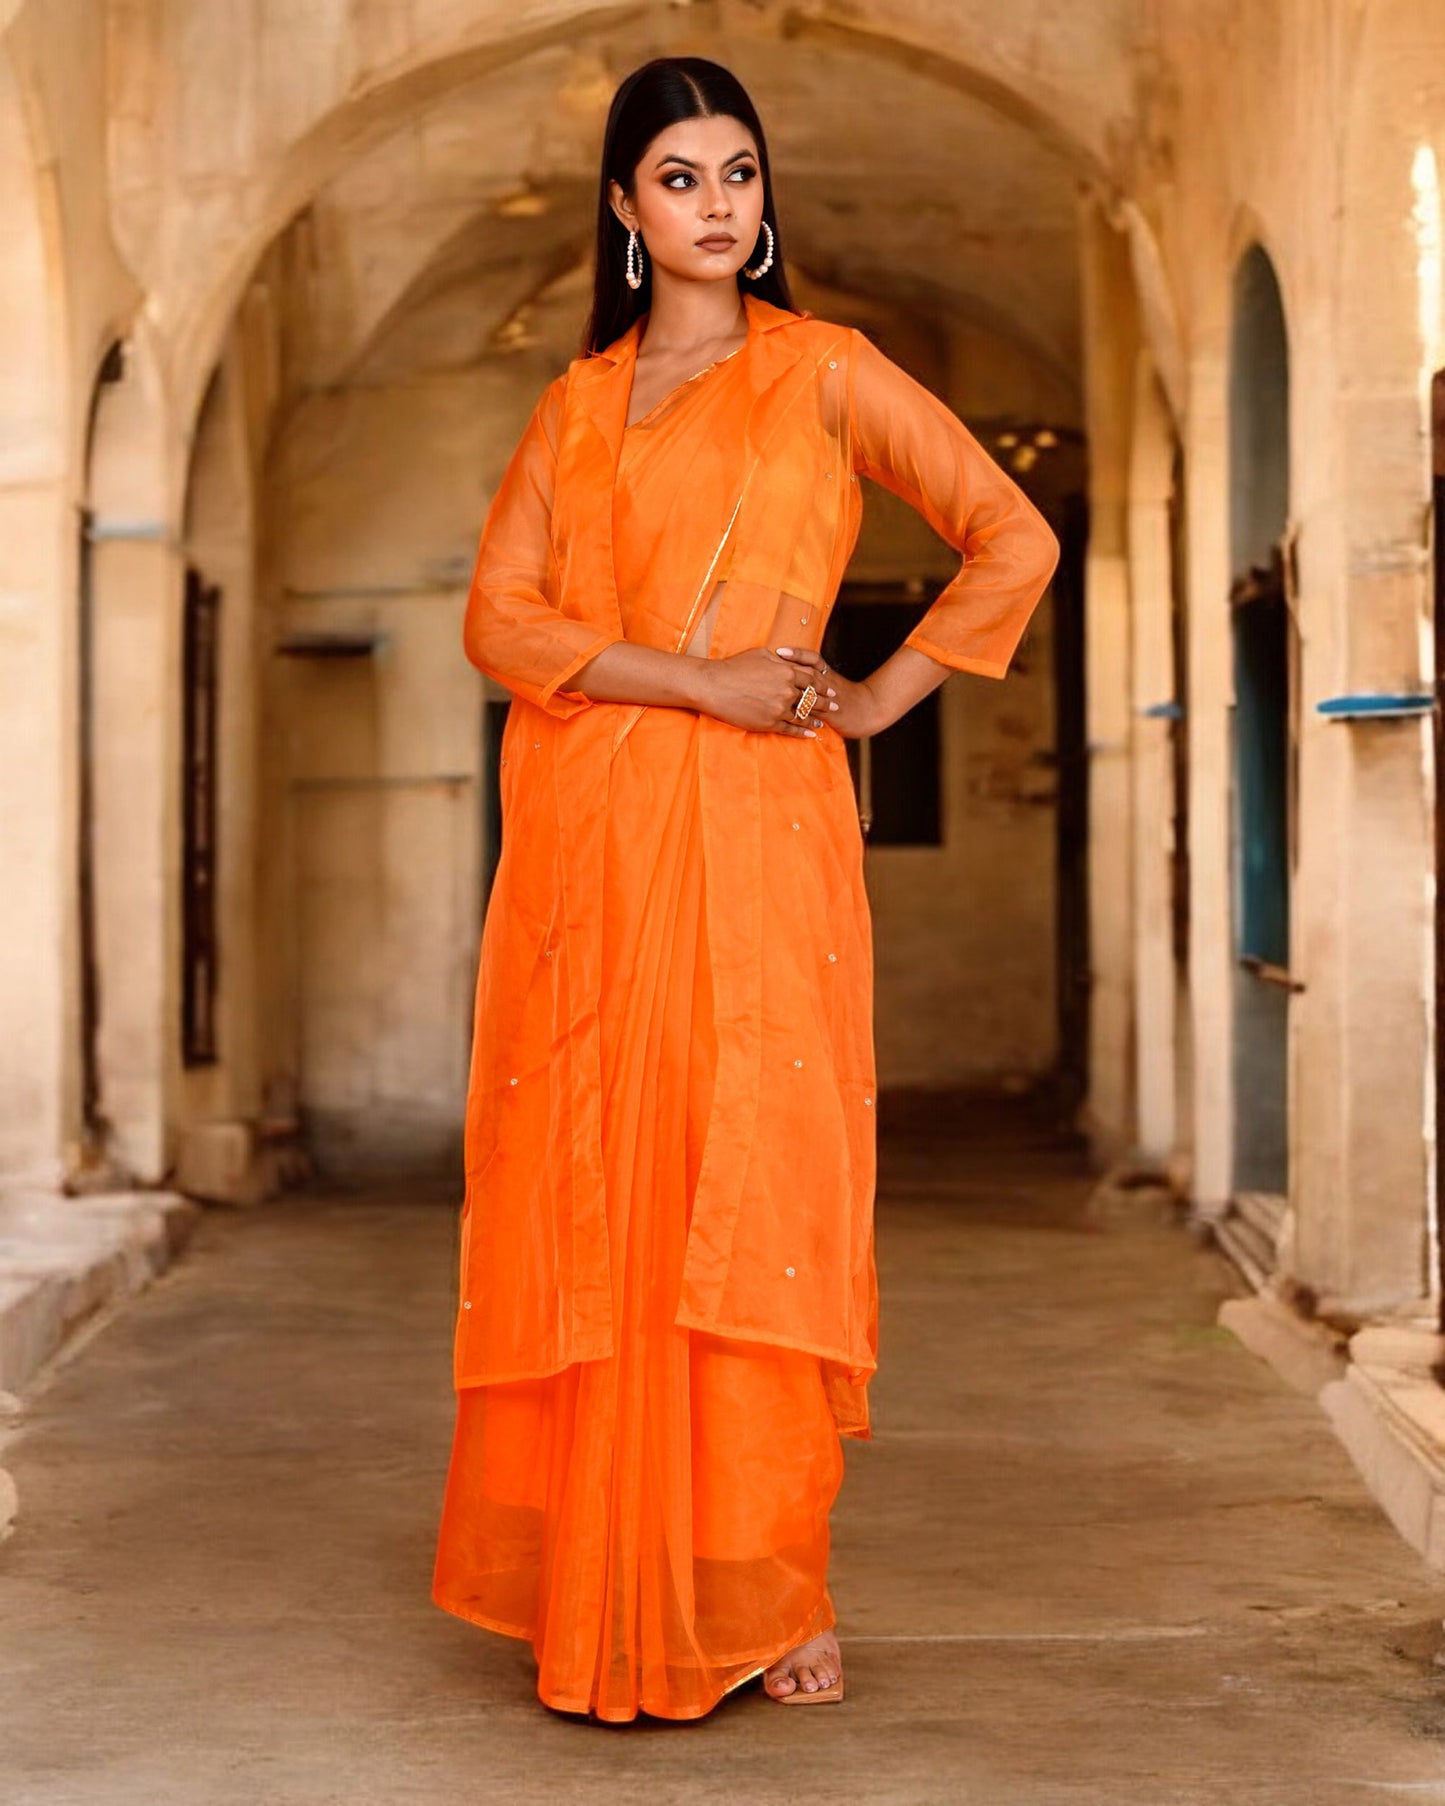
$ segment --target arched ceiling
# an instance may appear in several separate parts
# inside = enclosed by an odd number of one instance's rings
[[[1011,343],[1067,384],[1077,366],[1076,164],[1059,144],[983,93],[940,83],[906,60],[879,58],[854,39],[770,42],[744,37],[712,52],[735,68],[759,106],[769,137],[781,220],[791,266],[821,286],[933,316],[966,321]],[[293,374],[302,388],[397,378],[410,356],[432,366],[479,354],[502,321],[590,256],[598,149],[608,100],[619,75],[652,49],[616,33],[604,44],[543,48],[509,68],[444,96],[359,156],[316,194],[301,228],[304,285]],[[562,356],[574,353],[586,300],[580,291],[572,317],[551,297]]]

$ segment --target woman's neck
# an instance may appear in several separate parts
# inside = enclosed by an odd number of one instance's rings
[[[654,269],[652,297],[642,341],[650,356],[683,357],[702,352],[745,335],[748,322],[744,298],[732,278],[705,283],[680,281]]]

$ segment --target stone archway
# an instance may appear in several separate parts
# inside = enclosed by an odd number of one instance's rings
[[[998,33],[970,42],[971,56],[959,56],[956,33],[934,43],[922,32],[872,30],[860,25],[765,13],[739,20],[735,41],[695,29],[686,18],[669,19],[662,28],[646,7],[592,7],[533,30],[500,35],[488,23],[413,46],[404,59],[376,63],[280,150],[269,166],[253,172],[225,227],[226,236],[194,244],[179,275],[171,365],[180,414],[193,413],[245,287],[266,251],[321,191],[385,140],[409,132],[432,111],[466,88],[492,81],[500,94],[519,84],[531,59],[572,49],[587,66],[568,84],[576,91],[594,88],[594,127],[599,129],[607,91],[624,65],[615,53],[635,43],[631,61],[672,49],[715,55],[755,48],[760,71],[796,47],[816,55],[845,54],[924,85],[935,96],[985,109],[997,124],[1069,163],[1077,178],[1113,191],[1110,148],[1100,140],[1098,109],[1082,84],[1071,90],[1062,67],[1054,81],[1023,73]],[[1139,215],[1129,221],[1137,255],[1149,259],[1149,227]],[[1177,363],[1177,347],[1159,346],[1160,365],[1171,377]],[[216,232],[214,207],[195,223],[201,233]]]
[[[1102,142],[1098,109],[1081,74],[1046,46],[1024,64],[1009,54],[1007,33],[943,45],[904,16],[884,30],[765,11],[731,20],[660,16],[645,8],[595,9],[510,37],[481,19],[429,36],[424,7],[415,30],[385,45],[365,20],[348,27],[349,82],[331,95],[325,75],[292,91],[262,154],[212,146],[215,180],[194,205],[145,132],[117,140],[118,228],[129,256],[165,301],[164,380],[175,421],[194,419],[248,296],[264,291],[291,375],[301,366],[318,400],[258,383],[266,429],[279,422],[281,444],[305,413],[347,436],[355,423],[336,398],[425,312],[438,286],[470,271],[485,304],[471,308],[474,332],[506,320],[515,353],[586,244],[590,166],[549,165],[537,120],[591,143],[622,60],[682,47],[735,59],[750,86],[780,72],[779,129],[790,133],[791,187],[804,228],[789,249],[827,291],[879,310],[913,311],[942,346],[940,379],[987,366],[989,345],[1004,349],[989,374],[994,394],[1034,386],[1024,417],[1047,421],[1077,385],[1075,198],[1080,179],[1090,185],[1124,250],[1142,339],[1172,411],[1181,406],[1181,351],[1167,276],[1150,221],[1118,191],[1118,149]],[[789,66],[806,105],[814,94],[853,84],[885,123],[928,116],[935,124],[917,180],[924,230],[881,189],[851,217],[833,206],[840,153],[875,168],[851,116],[837,144],[825,137],[830,114],[801,137],[783,102]],[[278,948],[258,953],[255,1045],[279,1050],[250,1089],[288,1117],[298,1094],[294,1007],[305,961]],[[163,14],[144,6],[113,12],[118,89],[129,118],[164,114]],[[1112,1135],[1128,1135],[1133,952],[1119,937],[1108,968],[1114,1007],[1105,1051],[1110,1090],[1099,1098]],[[408,196],[406,235],[350,230],[334,202],[344,190],[360,216],[369,198]],[[1016,247],[1029,234],[1044,235],[1068,215],[1046,269],[1059,272],[1060,299]],[[433,182],[436,146],[461,144],[487,183]],[[496,165],[474,115],[509,117],[523,156]],[[282,939],[295,923],[278,879],[262,877],[256,906]],[[454,590],[468,546],[455,530],[428,581]],[[973,1039],[982,1046],[1008,1041],[1017,1015],[996,999]],[[257,599],[279,635],[296,616],[282,580]],[[258,584],[270,584],[274,523],[260,505],[256,519]],[[1020,957],[1006,982],[1047,995],[1047,966]],[[978,209],[970,231],[955,231],[947,200],[949,182]],[[1028,1036],[999,1056],[1011,1072],[1026,1070],[1035,1050]],[[257,817],[275,826],[273,778],[261,773]],[[205,1114],[199,1087],[184,1080],[183,1126]],[[1039,730],[1040,710],[997,727],[1017,740]],[[284,832],[270,845],[270,869],[281,872],[295,842]],[[1038,168],[1050,167],[1049,209],[1035,207]],[[1093,852],[1095,871],[1114,870],[1114,843]],[[215,77],[220,50],[211,42],[199,74]],[[257,678],[264,695],[272,668],[263,653]],[[1128,708],[1128,671],[1119,670],[1119,700]],[[284,680],[293,685],[307,668],[293,659]],[[900,256],[911,235],[929,254]],[[325,670],[332,690],[342,682],[340,665]],[[448,766],[459,780],[471,750]]]
[[[418,1000],[463,993],[476,935],[469,875],[482,813],[467,801],[481,742],[447,731],[448,757],[402,756],[422,676],[437,699],[472,677],[422,622],[454,606],[485,496],[481,484],[526,416],[522,405],[573,348],[558,337],[562,308],[578,300],[574,276],[591,225],[587,177],[543,172],[523,190],[494,174],[470,211],[459,179],[444,184],[445,205],[414,179],[417,163],[407,152],[424,91],[426,129],[468,144],[482,173],[485,144],[467,107],[508,118],[509,101],[472,72],[472,88],[440,78],[351,123],[351,165],[340,159],[257,268],[256,281],[276,300],[300,388],[279,398],[258,530],[266,542],[265,656],[261,678],[273,724],[300,724],[267,737],[294,757],[266,754],[261,786],[267,845],[261,982],[275,1002],[266,1039],[267,1088],[296,1101],[339,1165],[352,1157],[356,1121],[370,1134],[390,1119],[394,1148],[445,1156],[465,1057],[465,1025]],[[918,341],[942,380],[987,369],[982,391],[1034,386],[1024,418],[1050,419],[1075,375],[1052,298],[1012,322],[1030,274],[1001,225],[976,232],[978,282],[968,291],[921,265],[877,310],[919,315]],[[1009,1043],[998,1062],[1026,1072],[1054,1031],[1048,943],[992,965],[990,998],[976,1034],[953,1035],[965,1050]],[[1047,714],[1014,683],[1005,702],[990,690],[954,700],[956,756],[985,772]],[[888,248],[871,229],[853,235],[871,260],[849,267],[821,229],[801,235],[804,263],[825,265],[820,288],[870,306],[888,275]],[[414,361],[427,335],[464,409],[420,436],[443,465],[388,472],[432,365]],[[1007,911],[985,888],[998,865],[985,859],[957,921],[929,915],[933,935],[972,933],[972,959]],[[1041,796],[1020,794],[1029,777],[1011,773],[977,808],[991,834],[1006,807],[1016,811],[1015,837],[1045,830]],[[352,197],[405,197],[409,236],[394,247],[366,214],[364,267],[353,255]],[[475,501],[456,507],[437,545],[408,561],[403,548],[453,486],[458,471]],[[1049,136],[1062,234],[1056,263],[1073,268],[1073,164],[1063,161],[1056,129]],[[409,358],[414,372],[401,412],[379,417],[380,393]],[[426,848],[427,869],[366,869],[360,849],[382,856]],[[946,1012],[931,1001],[935,1040],[899,1050],[919,1068],[937,1060]],[[406,994],[397,959],[422,945],[431,949]],[[480,383],[464,372],[505,322],[505,350],[489,349]],[[1045,936],[1052,933],[1046,870],[1034,887]],[[819,184],[803,171],[795,188],[805,212]],[[1011,286],[990,310],[987,284],[1001,271]],[[911,87],[933,78],[909,67],[897,78]],[[386,1151],[374,1137],[363,1158],[385,1164]],[[503,212],[513,197],[534,201],[535,211]],[[1028,989],[1027,1010],[1012,1008],[1010,989]],[[472,441],[479,417],[497,440]],[[934,899],[958,896],[957,884],[939,884]],[[334,905],[356,912],[344,930]],[[447,919],[428,921],[442,898]]]

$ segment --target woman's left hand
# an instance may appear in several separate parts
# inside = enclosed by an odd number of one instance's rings
[[[778,647],[773,649],[797,668],[800,694],[809,682],[818,691],[818,698],[806,721],[811,726],[825,724],[847,738],[860,738],[879,731],[877,702],[866,683],[856,683],[844,677],[825,662],[821,653],[815,649]]]

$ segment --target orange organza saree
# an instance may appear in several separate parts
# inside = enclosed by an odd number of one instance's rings
[[[597,651],[621,638],[715,658],[755,644],[817,645],[859,528],[861,474],[904,494],[963,555],[962,569],[908,639],[948,665],[1001,677],[1057,560],[1057,541],[1035,508],[945,407],[857,333],[747,297],[748,342],[625,426],[640,321],[603,353],[574,361],[541,398],[488,511],[467,604],[467,656],[515,692],[502,742],[503,845],[481,943],[468,1104],[455,1360],[458,1412],[432,1594],[447,1611],[533,1642],[544,1702],[613,1719],[700,1716],[727,1691],[835,1621],[826,1583],[829,1513],[842,1473],[839,1436],[868,1437],[867,1382],[876,1365],[872,956],[859,827],[843,740],[748,733],[686,709],[596,703],[564,685]]]

